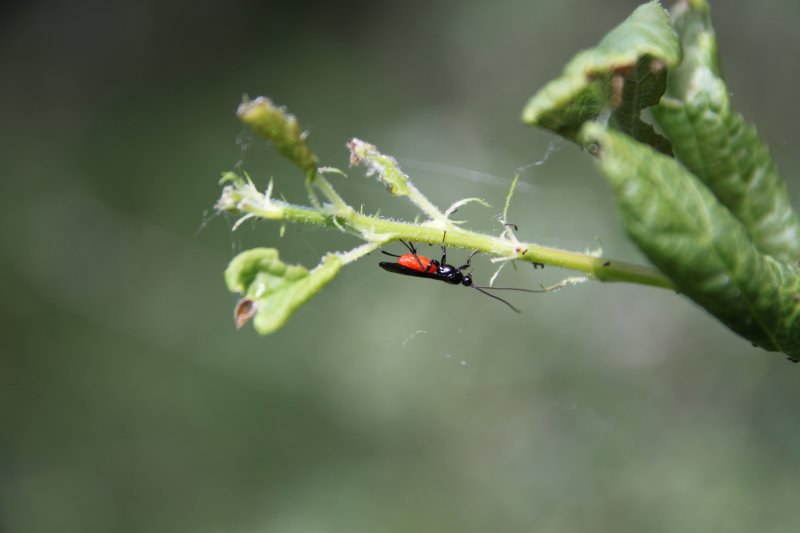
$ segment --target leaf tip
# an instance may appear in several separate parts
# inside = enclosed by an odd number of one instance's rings
[[[252,300],[248,298],[241,298],[234,307],[234,320],[237,330],[241,329],[256,313],[258,309],[257,304]]]

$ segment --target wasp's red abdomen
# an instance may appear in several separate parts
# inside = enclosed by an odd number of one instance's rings
[[[397,264],[413,270],[425,273],[436,273],[436,266],[432,264],[432,260],[424,256],[411,254],[405,254],[398,258]]]

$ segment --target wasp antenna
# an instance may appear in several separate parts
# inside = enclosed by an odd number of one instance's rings
[[[474,286],[475,288],[487,290],[500,290],[515,291],[533,293],[545,293],[550,291],[543,289],[537,289],[539,290],[534,289],[514,288],[501,287],[481,286]]]
[[[506,305],[516,313],[520,313],[522,312],[507,301],[482,289],[482,288],[477,286],[471,285],[471,287],[486,295],[499,301]]]

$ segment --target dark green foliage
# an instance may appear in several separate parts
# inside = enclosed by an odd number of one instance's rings
[[[561,76],[549,83],[532,97],[524,109],[522,118],[525,123],[545,128],[574,141],[583,123],[607,115],[610,122],[617,128],[663,152],[670,153],[669,142],[653,130],[652,126],[641,120],[641,111],[657,103],[666,88],[666,67],[675,67],[680,59],[680,49],[677,37],[669,22],[669,16],[656,1],[641,6],[625,21],[612,31],[594,48],[582,51],[566,66]]]
[[[673,13],[675,34],[661,7],[653,1],[638,8],[630,18],[606,36],[598,47],[578,54],[559,79],[549,84],[530,101],[522,117],[527,123],[543,127],[584,144],[598,156],[600,168],[614,188],[625,229],[647,257],[687,295],[736,332],[768,350],[785,352],[794,358],[800,357],[800,280],[795,263],[800,255],[800,222],[789,204],[785,185],[756,130],[731,108],[727,89],[721,77],[708,4],[700,0],[678,3]],[[640,111],[649,107],[670,141],[662,143],[652,127],[641,122]],[[618,56],[629,58],[623,71]],[[667,156],[670,142],[677,159]]]
[[[614,188],[622,217],[629,235],[659,269],[674,281],[678,289],[708,310],[733,330],[767,350],[784,352],[793,357],[800,357],[800,280],[797,269],[760,252],[750,239],[745,228],[711,193],[699,180],[674,159],[657,153],[649,147],[594,123],[587,123],[581,139],[596,146],[601,169]]]

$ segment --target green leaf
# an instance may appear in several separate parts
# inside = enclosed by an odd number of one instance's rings
[[[752,243],[744,227],[714,196],[702,183],[678,162],[597,123],[586,123],[580,140],[595,147],[601,169],[612,184],[627,232],[652,262],[675,283],[676,287],[719,319],[734,331],[767,350],[783,352],[794,358],[800,357],[800,271],[760,252]]]
[[[659,105],[653,109],[653,115],[670,139],[677,157],[712,190],[721,203],[728,207],[745,226],[750,237],[760,251],[786,262],[795,262],[800,256],[800,220],[791,207],[785,185],[765,144],[751,125],[732,109],[727,88],[720,75],[716,42],[708,6],[704,1],[694,0],[690,5],[680,2],[674,13],[674,20],[684,51],[682,64],[670,74],[667,92]]]
[[[318,164],[318,158],[311,150],[306,141],[307,134],[301,130],[297,118],[284,108],[275,106],[269,98],[259,97],[254,100],[247,100],[241,103],[237,111],[240,120],[245,124],[258,136],[274,143],[277,150],[303,170],[307,179],[311,179],[315,175]]]
[[[240,328],[254,313],[254,327],[261,334],[269,334],[281,328],[292,314],[315,294],[337,274],[343,263],[337,255],[327,255],[319,266],[311,271],[300,265],[287,265],[281,261],[277,250],[272,248],[256,248],[241,253],[232,260],[225,271],[225,278],[228,289],[232,292],[240,293],[243,297],[236,306],[235,317]]]
[[[677,65],[680,59],[680,50],[678,41],[667,14],[656,0],[638,7],[630,17],[612,31],[594,48],[582,51],[571,60],[560,77],[550,82],[530,99],[523,111],[522,120],[527,124],[545,128],[574,141],[583,123],[607,115],[610,126],[654,147],[665,153],[670,153],[669,142],[661,136],[648,124],[641,120],[641,111],[657,103],[666,88],[666,69]]]

